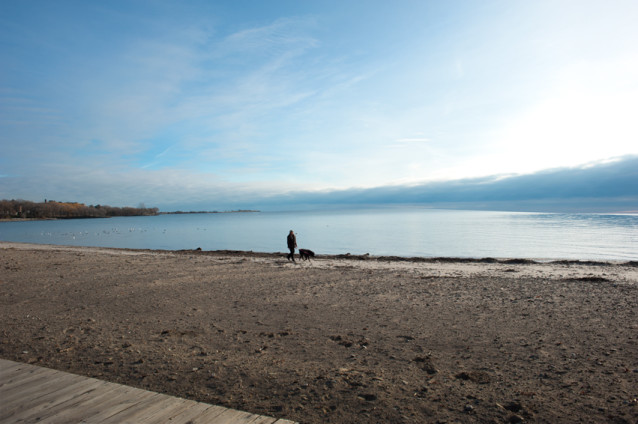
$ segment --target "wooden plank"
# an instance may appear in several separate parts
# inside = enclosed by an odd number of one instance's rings
[[[71,412],[67,411],[58,415],[63,416],[69,416],[69,420],[63,422],[78,422],[87,423],[91,422],[96,423],[101,422],[105,419],[112,416],[125,409],[135,402],[139,395],[136,389],[126,386],[116,385],[109,382],[108,386],[98,392],[89,400],[81,403],[75,408]]]
[[[127,408],[111,408],[102,414],[93,416],[83,420],[83,423],[105,423],[138,422],[135,420],[131,420],[129,416],[135,416],[139,410],[145,407],[145,404],[139,406],[139,402],[133,401],[129,401]],[[150,423],[163,423],[168,422],[159,415],[159,418],[147,421]],[[221,407],[206,405],[205,411]],[[198,408],[193,412],[196,412],[196,416],[200,414],[202,410]],[[186,402],[190,403],[192,408],[196,402],[187,400]],[[201,421],[193,420],[187,421],[188,422],[196,423]],[[171,420],[170,423],[181,422],[178,420]],[[134,393],[129,396],[132,398],[136,397]],[[137,398],[142,399],[138,393]],[[148,394],[153,392],[144,392]],[[160,399],[158,403],[162,402]],[[207,423],[210,421],[204,421]]]
[[[210,409],[219,408],[219,407],[207,404],[197,402],[187,401],[189,405],[188,409],[169,418],[172,424],[192,424],[201,422],[198,418],[206,413],[206,411]]]
[[[108,383],[97,380],[66,373],[46,369],[48,379],[31,380],[28,385],[20,385],[18,390],[14,390],[7,386],[2,390],[11,389],[0,393],[2,397],[2,406],[0,410],[0,418],[15,417],[19,413],[25,414],[29,411],[34,411],[38,412],[45,408],[52,408],[51,399],[61,398],[62,402],[56,403],[62,403],[69,398],[63,398],[70,385],[72,391],[77,391],[76,393],[85,393],[92,389],[91,385],[95,384],[103,386]],[[86,385],[88,381],[89,386]]]
[[[31,384],[29,380],[39,379],[43,380],[51,379],[51,376],[55,375],[53,370],[37,367],[30,369],[24,369],[24,368],[17,370],[17,372],[9,374],[0,381],[0,392],[19,389],[19,386],[26,384]]]
[[[6,401],[11,402],[25,398],[27,396],[33,402],[37,402],[39,398],[49,395],[51,393],[73,384],[82,381],[75,376],[69,374],[63,375],[50,374],[48,375],[44,374],[36,378],[23,382],[13,387],[7,387],[7,395],[2,398]]]
[[[66,423],[81,422],[83,418],[93,410],[97,411],[101,404],[106,402],[116,394],[120,389],[106,382],[101,382],[100,385],[91,390],[84,391],[66,402],[61,403],[51,408],[40,416],[41,423]]]
[[[80,422],[88,424],[93,423],[119,423],[124,422],[144,424],[160,424],[168,422],[178,424],[296,424],[290,421],[261,416],[217,406],[178,398],[131,387],[26,364],[0,359],[0,423],[32,422],[47,423]]]
[[[12,420],[17,420],[40,421],[40,416],[45,416],[48,410],[59,404],[66,402],[75,397],[80,393],[87,391],[102,383],[100,381],[91,379],[78,379],[65,385],[57,385],[53,391],[49,390],[46,393],[27,403],[28,408],[22,408],[10,416]]]
[[[9,362],[6,366],[0,367],[0,380],[4,380],[6,378],[11,374],[18,374],[21,369],[25,367],[25,365],[20,363],[14,362]]]
[[[83,390],[67,400],[62,402],[59,402],[54,405],[50,405],[44,410],[40,412],[37,418],[39,423],[55,423],[76,422],[80,421],[81,415],[73,419],[73,412],[78,412],[82,413],[85,403],[90,402],[95,402],[104,399],[98,395],[102,392],[108,393],[108,388],[110,384],[105,381],[96,380],[96,386]]]
[[[172,422],[172,418],[177,415],[189,409],[192,405],[192,403],[184,399],[175,398],[175,402],[164,402],[161,409],[144,417],[137,421],[137,424],[151,424],[159,421],[164,422]]]
[[[226,412],[227,408],[220,406],[215,405],[207,409],[201,414],[191,421],[196,424],[217,423],[215,420],[220,416]]]
[[[159,393],[152,393],[152,396],[145,396],[142,398],[143,394],[127,408],[104,420],[103,423],[114,423],[116,424],[126,422],[134,423],[139,419],[149,413],[155,412],[156,408],[165,400]]]
[[[250,423],[250,421],[254,416],[254,415],[241,411],[234,410],[230,409],[226,409],[222,413],[214,417],[207,417],[209,423],[214,424],[245,424]]]
[[[82,423],[102,423],[114,416],[126,410],[137,403],[143,401],[147,398],[152,397],[156,393],[143,391],[141,393],[137,391],[140,389],[130,388],[122,388],[114,397],[112,402],[107,405],[100,405],[97,413],[86,411]]]
[[[194,415],[189,411],[184,414],[180,414],[173,419],[177,422],[182,423],[184,422],[196,424],[203,423],[210,423],[212,419],[213,419],[223,413],[227,409],[220,406],[201,403],[196,402],[193,406],[194,411],[195,410],[199,412]]]
[[[15,386],[6,385],[0,392],[2,398],[2,402],[0,408],[0,419],[4,419],[7,415],[18,409],[22,409],[35,403],[38,399],[57,387],[61,384],[65,384],[73,380],[72,375],[62,375],[58,378],[50,374],[39,375],[40,378],[34,378]]]
[[[249,423],[252,424],[274,424],[277,420],[278,419],[270,417],[262,416],[257,416],[253,418],[253,420]]]

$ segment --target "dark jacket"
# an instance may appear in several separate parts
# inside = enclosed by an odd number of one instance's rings
[[[287,237],[287,244],[289,249],[293,249],[297,247],[296,238],[294,234],[289,234]]]

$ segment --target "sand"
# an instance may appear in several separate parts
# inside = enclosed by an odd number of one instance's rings
[[[283,254],[190,251],[170,252],[0,243],[0,354],[2,358],[34,364],[232,408],[308,423],[414,423],[591,422],[634,423],[638,421],[638,263],[507,260],[419,259],[359,257],[317,257],[313,262],[289,263]]]

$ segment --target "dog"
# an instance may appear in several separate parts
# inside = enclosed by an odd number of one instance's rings
[[[302,260],[310,260],[311,256],[313,258],[315,257],[315,253],[311,250],[307,249],[299,249],[299,253],[301,261]]]

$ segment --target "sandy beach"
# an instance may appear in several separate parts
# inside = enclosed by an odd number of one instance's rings
[[[312,261],[293,264],[281,253],[181,251],[175,252],[36,245],[0,242],[0,357],[38,365],[246,411],[308,423],[468,423],[538,422],[635,423],[638,417],[638,263],[561,261],[436,259],[321,256]]]

